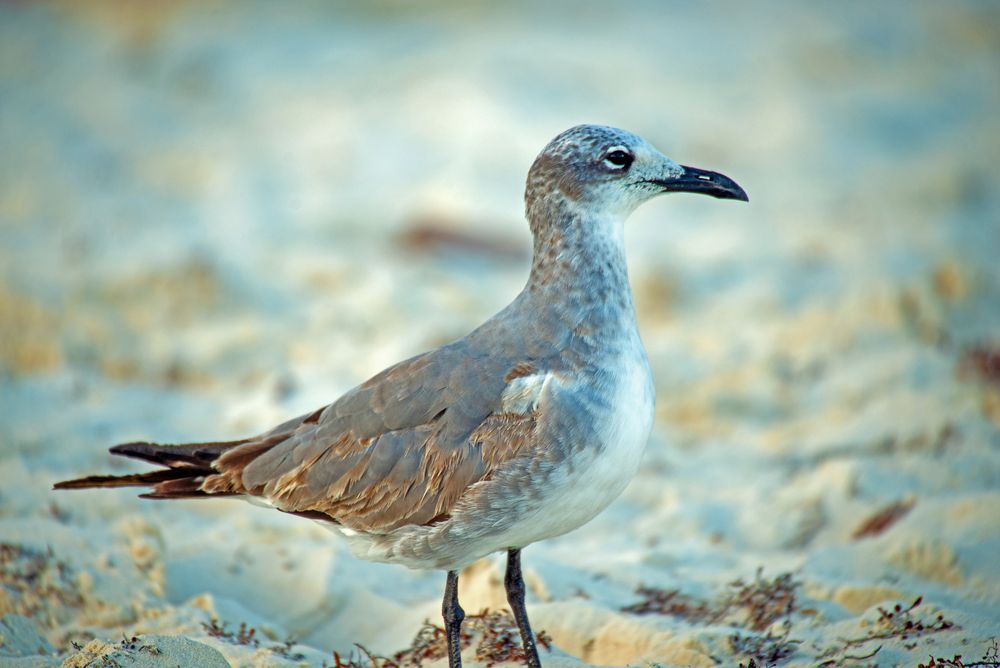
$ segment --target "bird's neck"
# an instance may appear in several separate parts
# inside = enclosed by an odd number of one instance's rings
[[[559,199],[545,207],[529,208],[529,218],[534,236],[534,247],[531,273],[525,292],[538,304],[558,305],[567,321],[580,322],[604,329],[634,328],[635,312],[628,277],[624,245],[623,220],[617,217],[595,215],[574,203]]]

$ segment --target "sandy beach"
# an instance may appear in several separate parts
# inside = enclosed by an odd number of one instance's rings
[[[631,280],[657,390],[656,422],[640,472],[619,500],[583,529],[524,549],[529,609],[545,666],[1000,666],[1000,70],[1000,10],[992,3],[680,4],[390,4],[268,3],[2,3],[0,22],[0,667],[447,666],[439,626],[443,574],[356,560],[334,534],[311,522],[233,500],[158,502],[137,499],[133,490],[52,492],[53,482],[86,474],[144,470],[138,463],[111,459],[106,447],[135,439],[177,442],[242,438],[325,404],[395,361],[460,337],[508,303],[525,282],[532,246],[522,211],[523,177],[549,138],[578,122],[604,123],[636,131],[679,162],[725,172],[748,190],[749,206],[676,195],[640,208],[626,226]],[[499,555],[464,570],[459,597],[468,613],[467,666],[518,663],[519,641],[505,604]]]

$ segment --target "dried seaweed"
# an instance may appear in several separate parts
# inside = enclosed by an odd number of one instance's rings
[[[754,631],[763,631],[776,622],[790,617],[796,609],[796,592],[801,583],[790,573],[782,573],[770,581],[762,577],[762,569],[758,569],[753,582],[745,583],[740,579],[729,584],[733,590],[725,600],[720,614],[722,619],[727,619],[738,613],[745,617],[744,626]]]
[[[705,601],[683,594],[677,589],[665,590],[652,587],[640,586],[635,593],[643,599],[637,603],[621,608],[623,612],[639,615],[663,615],[681,618],[693,623],[700,623],[715,617],[717,612]]]
[[[729,590],[717,602],[709,602],[682,594],[677,590],[664,590],[651,587],[639,587],[635,592],[643,598],[640,602],[624,607],[621,611],[642,615],[652,614],[665,615],[681,618],[693,624],[707,624],[728,623],[755,631],[763,631],[775,622],[789,617],[796,609],[796,592],[801,583],[790,573],[783,573],[772,579],[763,578],[762,569],[758,569],[753,581],[745,582],[740,578],[728,584]]]
[[[900,604],[896,604],[891,611],[878,607],[879,616],[870,632],[857,638],[842,640],[848,646],[858,646],[876,640],[887,640],[894,639],[903,640],[957,628],[954,623],[945,619],[941,613],[929,620],[921,618],[916,611],[923,601],[923,597],[918,597],[909,607],[903,608]]]
[[[150,654],[157,655],[161,653],[159,649],[154,645],[141,643],[138,636],[133,636],[129,638],[124,638],[120,641],[119,646],[122,650],[129,652],[144,652]]]
[[[213,618],[209,623],[202,623],[202,627],[210,637],[216,638],[234,644],[255,647],[259,647],[259,641],[255,636],[256,632],[254,628],[249,626],[245,623],[240,623],[238,630],[235,632],[229,631],[225,622],[220,623],[218,619]]]
[[[1000,385],[1000,346],[977,345],[963,350],[959,362],[959,376],[975,376],[988,383],[995,385]]]
[[[972,661],[965,661],[961,655],[957,654],[950,659],[931,656],[928,662],[918,664],[918,668],[1000,668],[1000,645],[995,637],[991,643],[985,654],[981,659]]]
[[[728,584],[728,590],[716,601],[710,602],[682,594],[677,590],[664,590],[651,587],[639,587],[636,592],[643,600],[621,609],[625,612],[641,615],[657,614],[680,618],[692,624],[728,624],[747,630],[752,633],[736,632],[728,638],[734,654],[749,657],[749,666],[774,665],[790,657],[801,642],[790,638],[792,626],[791,616],[797,609],[796,593],[801,583],[790,573],[783,573],[771,579],[764,578],[762,569],[758,569],[753,580],[749,582],[738,579]],[[781,622],[780,631],[770,629],[776,622]]]
[[[818,657],[821,661],[818,665],[823,667],[844,665],[873,657],[881,650],[882,644],[861,657],[848,653],[876,641],[890,641],[894,640],[908,642],[907,649],[913,649],[916,645],[914,639],[928,635],[958,629],[956,625],[939,613],[929,618],[921,615],[918,610],[923,601],[923,597],[917,597],[911,605],[905,608],[901,604],[897,604],[890,610],[878,607],[879,617],[866,634],[853,638],[841,638],[839,644],[827,648],[821,651]],[[940,663],[940,658],[937,665],[949,665]]]
[[[780,631],[769,630],[764,634],[745,634],[737,632],[730,636],[729,640],[732,651],[734,655],[750,657],[748,667],[757,665],[758,660],[762,666],[774,666],[793,655],[801,641],[790,638],[792,625],[790,620],[785,620],[780,627]]]
[[[526,659],[516,624],[509,610],[487,611],[465,617],[459,644],[464,651],[475,644],[475,660],[489,667],[508,662],[524,663]],[[346,659],[334,651],[334,663],[326,668],[417,668],[425,662],[447,658],[447,636],[444,629],[426,620],[409,647],[388,658],[374,654],[361,645],[357,645],[357,655],[353,652]],[[535,635],[536,643],[547,650],[551,647],[551,639],[545,631],[538,631]]]
[[[0,543],[0,590],[6,600],[6,612],[31,617],[50,627],[56,626],[63,608],[80,608],[83,604],[83,598],[79,590],[73,570],[63,561],[56,559],[52,550],[40,551],[15,544]]]
[[[864,520],[851,535],[854,540],[880,535],[909,513],[915,505],[915,499],[908,499],[895,502],[884,507]]]
[[[260,641],[256,634],[256,630],[245,623],[241,623],[236,631],[230,631],[224,621],[220,623],[218,619],[213,618],[209,623],[202,623],[202,627],[210,637],[216,638],[232,644],[256,648],[260,647]],[[295,641],[287,638],[284,642],[264,647],[265,649],[277,655],[294,660],[301,660],[304,655],[291,651]]]
[[[160,649],[152,644],[142,643],[138,636],[123,637],[117,646],[99,642],[82,647],[74,642],[72,647],[82,654],[77,660],[86,660],[85,668],[125,668],[136,664],[136,654],[161,655]],[[127,666],[121,663],[119,659],[127,659]],[[77,663],[73,665],[81,665]]]

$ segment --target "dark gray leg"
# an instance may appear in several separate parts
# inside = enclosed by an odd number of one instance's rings
[[[531,630],[525,606],[525,587],[522,575],[520,560],[520,549],[510,549],[508,553],[507,566],[504,583],[506,588],[507,598],[520,632],[527,664],[531,668],[540,668],[540,662],[534,637]]]
[[[458,601],[458,572],[448,570],[446,586],[443,599],[442,612],[447,635],[449,664],[449,668],[460,668],[462,664],[461,657],[460,630],[465,614]]]

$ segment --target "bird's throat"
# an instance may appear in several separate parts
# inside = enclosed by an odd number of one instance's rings
[[[634,322],[634,308],[628,278],[623,235],[623,220],[589,215],[566,207],[547,220],[532,220],[534,235],[534,250],[531,272],[526,289],[537,302],[558,304],[577,313],[577,317],[593,321]]]

